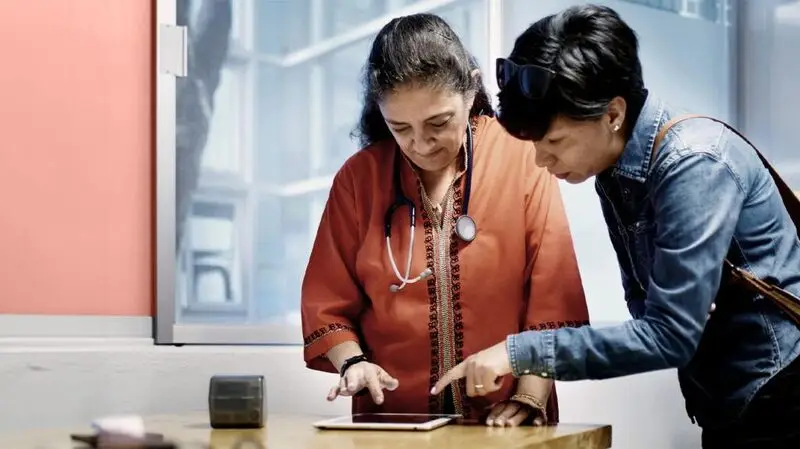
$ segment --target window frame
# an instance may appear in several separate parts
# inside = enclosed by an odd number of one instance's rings
[[[155,26],[156,44],[156,174],[156,272],[155,343],[160,344],[230,344],[303,345],[300,325],[264,322],[235,324],[221,323],[192,323],[180,321],[183,289],[177,279],[182,256],[176,253],[176,77],[162,69],[175,61],[161,61],[167,54],[161,46],[161,36],[164,25],[177,26],[177,0],[159,0],[156,4]],[[501,0],[420,0],[289,54],[284,60],[295,65],[312,60],[320,60],[331,53],[375,34],[390,17],[426,11],[435,12],[454,5],[477,3],[482,4],[489,44],[485,54],[475,55],[489,64],[499,55],[502,30]],[[271,189],[254,178],[252,122],[252,101],[242,103],[243,132],[240,165],[246,170],[243,177],[245,190],[235,209],[244,215],[243,226],[237,225],[237,239],[245,239],[242,248],[253,248],[254,234],[252,227],[257,225],[254,216],[259,199]],[[258,67],[268,56],[251,53],[253,38],[252,19],[241,23],[240,35],[234,34],[234,43],[238,38],[244,45],[233,45],[233,53],[245,72],[244,88],[254,93]],[[200,173],[203,196],[214,196],[214,188],[242,188],[242,178]],[[251,269],[255,262],[253,251],[243,250],[240,255],[244,288],[243,307],[251,311],[249,302],[254,280]],[[284,189],[314,192],[331,187],[332,174],[325,174],[283,187]],[[243,16],[233,18],[234,25],[246,16],[253,17],[253,0],[235,0],[244,5],[239,12]],[[494,100],[496,92],[495,72],[488,67],[485,74],[486,87]],[[195,310],[199,314],[234,310],[205,305]],[[311,77],[311,89],[323,75]],[[309,207],[315,209],[314,216],[320,206],[312,203]],[[248,96],[246,91],[240,94],[241,99]],[[183,51],[184,66],[188,55]]]

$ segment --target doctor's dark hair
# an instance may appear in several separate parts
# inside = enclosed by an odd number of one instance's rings
[[[472,77],[472,71],[479,68],[476,59],[470,55],[452,28],[439,16],[427,13],[396,17],[381,29],[374,40],[363,73],[363,105],[360,120],[352,135],[365,147],[380,141],[394,138],[385,122],[378,105],[387,93],[403,85],[410,83],[437,88],[444,88],[463,95],[474,95],[474,102],[469,115],[473,117],[479,115],[494,115],[490,99],[480,76]]]
[[[624,129],[628,138],[647,96],[638,53],[638,37],[613,9],[603,6],[585,4],[568,8],[556,14],[550,15],[534,23],[516,39],[514,47],[508,59],[519,65],[532,64],[551,69],[556,74],[543,98],[536,101],[523,96],[514,78],[499,93],[498,120],[509,133],[520,139],[538,141],[546,134],[554,118],[562,116],[578,120],[596,120],[606,113],[609,102],[616,97],[622,97],[627,104]]]

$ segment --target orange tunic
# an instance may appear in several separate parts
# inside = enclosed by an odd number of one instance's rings
[[[588,325],[588,312],[569,228],[556,178],[534,164],[534,144],[510,137],[493,117],[477,117],[473,127],[473,169],[469,213],[477,225],[477,238],[466,244],[451,231],[462,205],[465,176],[460,176],[450,190],[442,222],[437,221],[414,169],[407,163],[399,163],[404,194],[416,204],[417,220],[411,278],[430,267],[434,275],[393,294],[388,286],[399,283],[393,272],[385,242],[384,215],[394,201],[393,172],[397,148],[393,141],[373,145],[354,154],[336,174],[315,240],[303,283],[301,309],[307,367],[335,373],[325,353],[334,346],[348,340],[357,341],[368,358],[400,381],[396,391],[386,391],[384,403],[377,407],[368,394],[354,397],[353,412],[443,413],[444,397],[428,394],[438,377],[470,355],[523,330]],[[502,389],[485,397],[468,398],[463,379],[449,391],[456,413],[481,420],[495,403],[510,398],[517,384],[509,378]],[[397,267],[404,275],[410,234],[408,212],[405,206],[393,214],[391,244]],[[548,404],[548,418],[557,420],[557,406],[554,391]]]

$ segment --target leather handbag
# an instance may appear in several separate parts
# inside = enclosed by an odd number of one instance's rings
[[[743,286],[755,294],[759,294],[771,300],[793,320],[800,327],[800,298],[782,288],[760,279],[747,271],[734,265],[726,258],[724,262],[724,268],[728,270],[732,281]],[[795,225],[796,230],[800,230],[800,200],[779,175],[766,159],[748,139],[733,127],[721,120],[708,116],[696,114],[689,114],[676,117],[668,121],[659,131],[655,138],[651,152],[651,162],[664,137],[671,127],[685,120],[695,118],[704,118],[720,123],[738,135],[754,149],[774,180],[786,209]]]

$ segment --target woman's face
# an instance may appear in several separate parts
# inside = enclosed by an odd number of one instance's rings
[[[536,149],[535,164],[546,169],[558,178],[573,184],[578,184],[614,165],[622,152],[625,144],[623,125],[625,114],[625,103],[621,98],[616,98],[610,103],[608,112],[598,119],[590,120],[576,120],[561,116],[557,117],[542,140],[534,142]]]
[[[414,83],[410,83],[399,87],[387,94],[379,104],[380,111],[391,132],[403,153],[418,167],[425,171],[440,171],[447,168],[455,161],[464,142],[465,134],[473,99],[446,89],[434,88]]]

